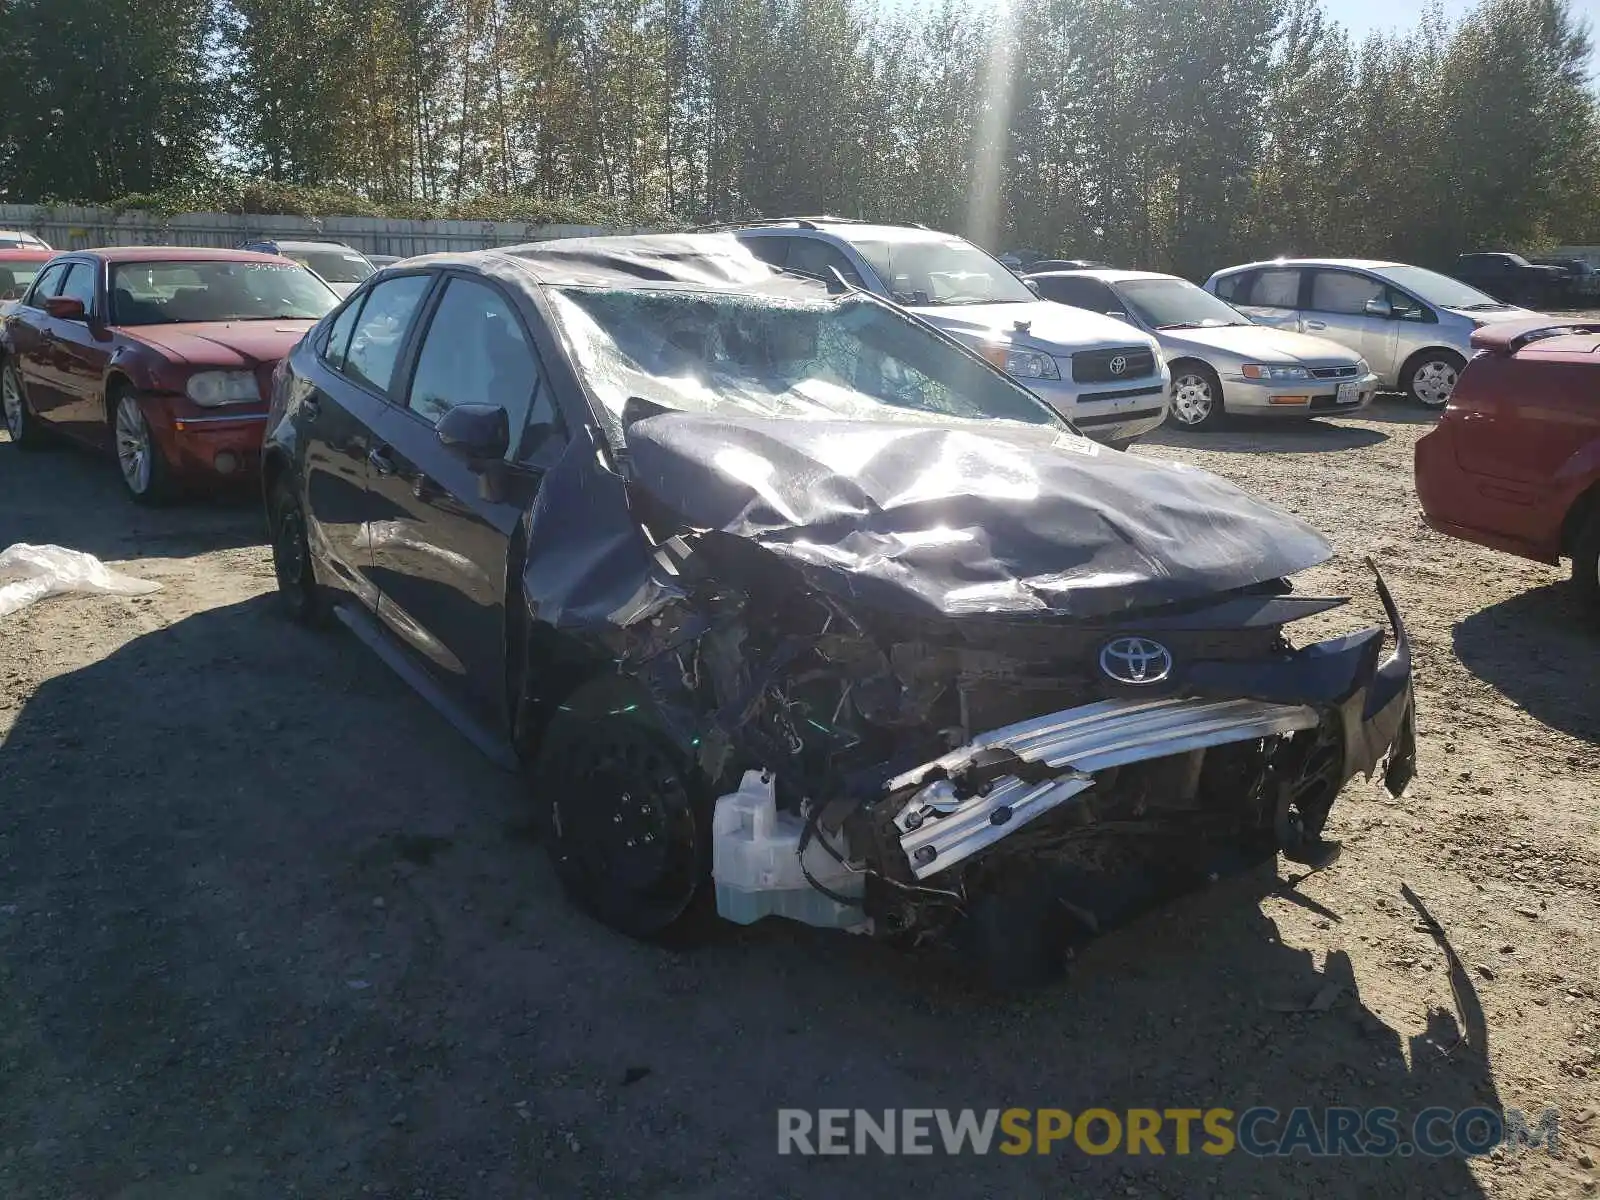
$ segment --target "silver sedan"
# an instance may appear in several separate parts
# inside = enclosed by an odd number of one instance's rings
[[[1285,259],[1227,268],[1211,276],[1205,288],[1260,323],[1328,338],[1362,354],[1375,368],[1385,389],[1398,389],[1429,409],[1447,405],[1461,370],[1474,353],[1469,341],[1475,329],[1491,323],[1543,316],[1502,302],[1458,280],[1419,267],[1376,260],[1318,259]]]
[[[1371,402],[1380,381],[1359,354],[1332,341],[1256,324],[1218,298],[1176,276],[1116,269],[1042,273],[1028,276],[1045,298],[1121,318],[1155,337],[1171,369],[1172,393],[1168,422],[1186,428],[1207,428],[1218,422],[1226,413],[1300,418],[1359,410]]]

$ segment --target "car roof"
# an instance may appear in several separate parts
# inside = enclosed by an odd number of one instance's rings
[[[28,247],[12,248],[0,247],[0,261],[17,262],[42,262],[54,257],[60,252],[52,250]]]
[[[425,266],[459,266],[493,275],[515,270],[543,285],[740,292],[753,292],[776,297],[823,299],[829,295],[827,284],[809,277],[783,272],[760,259],[728,232],[587,237],[544,241],[471,252],[447,252],[408,259],[384,270],[401,274]]]
[[[739,233],[758,233],[769,231],[789,233],[800,232],[827,234],[847,243],[862,242],[911,242],[955,239],[961,235],[917,225],[879,224],[838,217],[791,217],[757,221],[724,227],[711,227],[716,231],[729,231]]]
[[[78,251],[56,252],[63,255],[72,254],[94,256],[108,263],[119,263],[161,261],[237,261],[281,264],[281,257],[262,253],[210,247],[176,246],[113,246]]]
[[[1164,273],[1110,268],[1086,268],[1070,270],[1056,270],[1028,273],[1028,277],[1079,277],[1092,278],[1107,283],[1116,283],[1140,280],[1170,280],[1177,279],[1181,281],[1181,277]]]
[[[252,239],[246,244],[271,244],[283,249],[309,250],[314,249],[333,249],[361,253],[356,248],[344,242],[319,240],[291,240],[271,238]]]
[[[1220,269],[1215,275],[1227,275],[1250,269],[1281,267],[1323,266],[1373,270],[1407,265],[1388,260],[1337,258],[1282,258],[1273,260],[1266,260]]]

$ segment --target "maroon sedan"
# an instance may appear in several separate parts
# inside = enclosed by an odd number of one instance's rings
[[[1439,531],[1509,553],[1556,565],[1562,556],[1572,558],[1574,587],[1595,610],[1600,612],[1600,324],[1554,324],[1549,317],[1489,326],[1474,333],[1472,343],[1480,352],[1464,369],[1439,426],[1417,442],[1415,453],[1415,487],[1428,523]]]
[[[5,317],[0,333],[0,395],[11,440],[26,449],[56,434],[117,456],[123,479],[135,501],[156,500],[184,485],[245,476],[257,470],[272,371],[315,321],[339,303],[336,295],[312,273],[282,257],[227,250],[162,247],[120,247],[59,254],[52,258]]]

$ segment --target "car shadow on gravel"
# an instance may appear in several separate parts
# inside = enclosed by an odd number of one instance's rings
[[[1379,430],[1318,419],[1285,421],[1262,418],[1230,417],[1223,426],[1214,431],[1185,431],[1163,426],[1140,440],[1145,443],[1224,453],[1265,454],[1325,453],[1370,447],[1388,440],[1389,435]]]
[[[149,557],[188,558],[217,550],[265,543],[267,535],[259,491],[250,483],[241,484],[219,495],[187,497],[163,507],[141,508],[133,503],[119,479],[115,462],[69,446],[53,446],[38,452],[25,452],[0,439],[0,471],[6,475],[8,504],[0,509],[0,549],[17,542],[62,545],[110,561]]]
[[[1063,984],[1013,998],[976,992],[955,963],[775,921],[733,930],[690,953],[631,943],[573,912],[522,829],[521,782],[489,766],[352,638],[293,627],[263,597],[182,619],[41,686],[24,703],[0,752],[6,819],[0,827],[0,1017],[7,1071],[0,1112],[10,1147],[0,1159],[0,1195],[172,1198],[319,1196],[796,1196],[1151,1195],[1482,1196],[1463,1158],[1210,1155],[1198,1124],[1186,1155],[1167,1124],[1160,1155],[1088,1154],[1069,1139],[1045,1155],[804,1157],[778,1154],[778,1109],[999,1108],[1207,1109],[1396,1108],[1403,1142],[1420,1110],[1498,1104],[1482,1046],[1459,1046],[1456,1016],[1413,1012],[1409,1041],[1364,1005],[1346,956],[1289,947],[1264,909],[1284,886],[1270,864],[1172,904],[1087,947]]]
[[[1597,635],[1593,618],[1585,612],[1568,584],[1556,583],[1530,589],[1468,616],[1453,627],[1453,646],[1458,660],[1474,675],[1489,684],[1545,725],[1600,745],[1600,677],[1597,673]]]
[[[1357,419],[1379,423],[1417,425],[1436,425],[1440,417],[1440,411],[1423,407],[1408,396],[1400,394],[1380,394],[1369,407],[1361,412]]]

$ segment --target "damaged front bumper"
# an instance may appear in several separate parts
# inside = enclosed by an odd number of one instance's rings
[[[1149,699],[1121,698],[1065,709],[991,731],[950,752],[888,781],[886,802],[909,875],[920,882],[942,874],[1048,813],[1078,801],[1095,786],[1097,772],[1231,744],[1313,736],[1327,730],[1338,759],[1327,768],[1326,804],[1357,773],[1369,777],[1385,758],[1384,783],[1398,795],[1414,776],[1416,748],[1411,650],[1403,621],[1384,581],[1373,566],[1378,591],[1390,623],[1394,647],[1380,662],[1384,631],[1378,627],[1292,651],[1270,661],[1209,664],[1182,681],[1184,693]],[[1327,806],[1321,812],[1296,814],[1291,824],[1278,821],[1280,843],[1318,837]],[[1304,847],[1285,844],[1279,847],[1294,855]]]

